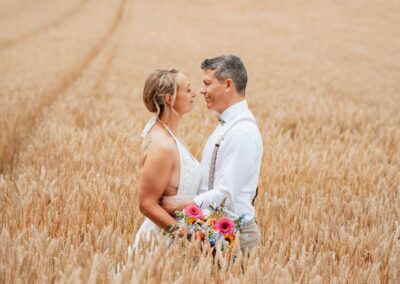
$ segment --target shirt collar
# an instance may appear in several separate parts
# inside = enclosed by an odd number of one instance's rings
[[[225,110],[220,116],[221,119],[226,123],[230,122],[236,115],[248,109],[248,105],[246,100],[244,100],[237,103],[236,103]]]

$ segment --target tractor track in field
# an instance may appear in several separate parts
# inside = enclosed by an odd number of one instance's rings
[[[111,70],[110,71],[110,67],[115,57],[117,49],[118,49],[117,45],[113,45],[110,50],[109,54],[107,56],[106,60],[101,69],[99,72],[99,75],[92,89],[94,91],[98,91],[102,86],[109,74]]]
[[[51,29],[59,26],[79,12],[82,8],[90,0],[82,0],[74,7],[68,11],[60,17],[42,25],[28,32],[22,34],[14,38],[6,39],[0,39],[0,49],[9,48],[36,36]]]
[[[128,0],[122,0],[117,10],[117,12],[108,30],[86,57],[72,68],[72,70],[65,74],[63,78],[60,80],[60,84],[45,94],[43,98],[36,108],[29,113],[20,124],[27,125],[27,131],[22,139],[16,140],[15,135],[13,143],[14,147],[10,164],[5,168],[8,168],[12,174],[17,162],[17,158],[20,152],[26,148],[35,132],[42,119],[44,114],[43,110],[48,108],[64,94],[65,94],[70,87],[78,80],[88,67],[93,60],[99,55],[110,40],[121,24],[124,13],[124,9],[127,5]],[[99,88],[102,83],[102,77],[107,76],[108,72],[106,67],[100,71],[100,75],[95,84],[95,88]],[[113,47],[109,56],[106,61],[106,65],[112,61],[115,55],[115,47]]]

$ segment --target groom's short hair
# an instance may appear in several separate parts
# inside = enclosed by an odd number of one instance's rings
[[[239,94],[244,96],[248,78],[247,75],[247,71],[242,61],[238,56],[232,55],[224,55],[213,58],[205,59],[201,64],[201,70],[215,70],[215,75],[217,79],[221,82],[228,79],[232,80],[235,86],[236,90]]]

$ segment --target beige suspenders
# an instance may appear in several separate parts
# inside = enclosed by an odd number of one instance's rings
[[[233,122],[229,127],[222,135],[221,137],[215,144],[211,160],[209,173],[208,190],[212,189],[214,185],[214,179],[216,160],[218,151],[222,141],[227,133],[238,123],[244,121],[248,121],[252,122],[256,124],[256,122],[254,119],[247,117],[242,117]]]

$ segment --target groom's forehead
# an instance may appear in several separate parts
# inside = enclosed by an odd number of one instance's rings
[[[215,78],[215,70],[207,69],[205,71],[204,69],[203,76],[203,80],[211,80],[211,79]]]

